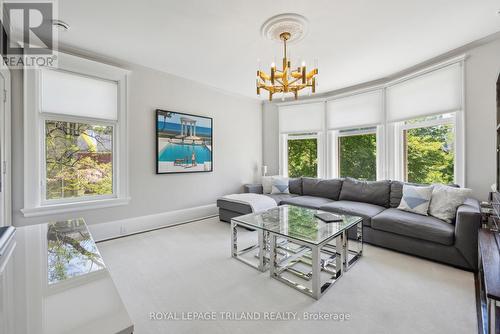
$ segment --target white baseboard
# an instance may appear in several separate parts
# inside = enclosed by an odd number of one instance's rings
[[[94,240],[101,241],[114,238],[133,234],[168,226],[176,225],[215,216],[219,213],[215,204],[209,205],[201,206],[180,210],[165,212],[157,214],[142,216],[98,224],[93,224],[88,226]]]

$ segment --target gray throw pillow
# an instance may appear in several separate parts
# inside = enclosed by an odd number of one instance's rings
[[[433,188],[432,186],[415,186],[404,184],[403,187],[403,195],[400,204],[397,209],[406,211],[418,214],[427,216],[431,199]]]
[[[457,208],[464,203],[467,198],[471,196],[473,190],[466,188],[459,188],[443,185],[435,185],[432,194],[429,210],[430,215],[447,222],[452,223],[456,215]]]

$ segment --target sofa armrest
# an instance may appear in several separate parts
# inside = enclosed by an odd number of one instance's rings
[[[473,270],[478,270],[478,234],[481,224],[481,214],[479,201],[475,199],[469,198],[457,210],[455,229],[455,247],[459,250],[470,265]]]
[[[263,192],[263,186],[260,184],[245,184],[244,187],[244,193],[251,193],[262,194]]]

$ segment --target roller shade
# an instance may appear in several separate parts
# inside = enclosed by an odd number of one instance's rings
[[[383,122],[383,94],[382,90],[377,90],[328,101],[327,104],[327,125],[328,129],[335,129],[351,127],[356,127],[379,124]]]
[[[118,94],[118,86],[116,82],[99,79],[57,70],[45,69],[41,71],[41,111],[53,113],[110,120],[117,120]]]
[[[317,103],[312,103],[282,106],[279,107],[279,128],[281,133],[290,132],[314,132],[323,130],[324,118],[324,102],[319,102]]]
[[[411,79],[389,86],[386,90],[386,95],[387,113],[388,121],[397,121],[409,119],[432,114],[458,110],[462,109],[462,72],[461,63],[456,63]]]

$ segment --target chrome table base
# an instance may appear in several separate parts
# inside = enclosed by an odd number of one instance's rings
[[[330,238],[317,245],[270,232],[232,220],[231,225],[232,234],[231,243],[231,256],[236,259],[262,272],[269,270],[271,277],[290,286],[295,289],[315,299],[319,299],[333,284],[361,258],[363,250],[362,221],[351,228],[343,231],[338,235]],[[257,243],[238,251],[238,226],[255,229],[257,236]],[[257,249],[256,261],[251,261],[241,256]],[[310,287],[295,281],[285,273],[289,273],[303,280],[310,283]],[[298,264],[310,268],[310,270],[303,270],[296,268]],[[355,230],[355,237],[349,239],[349,230]],[[322,280],[322,272],[328,276],[326,281]],[[351,243],[356,244],[355,250],[350,248]]]

